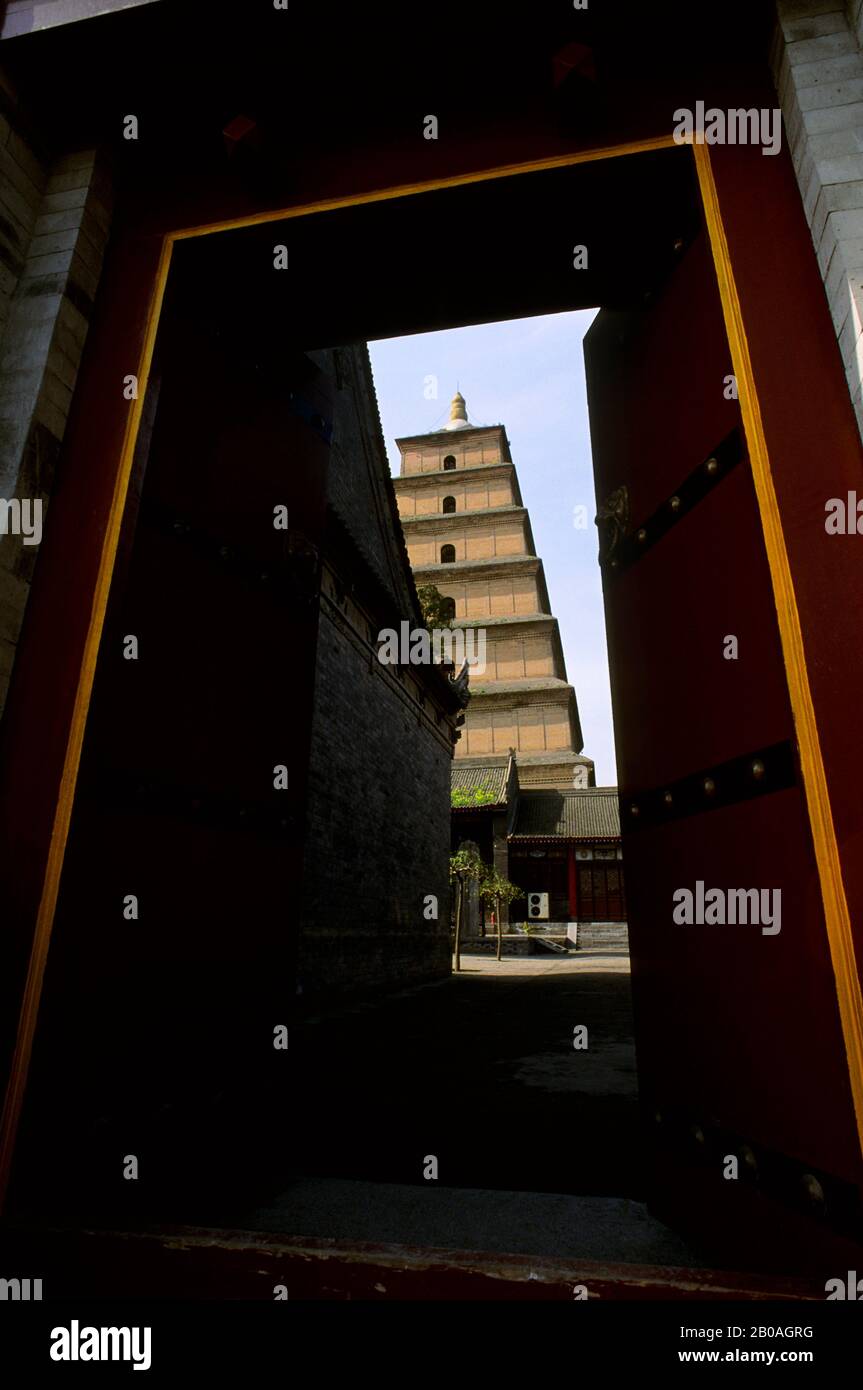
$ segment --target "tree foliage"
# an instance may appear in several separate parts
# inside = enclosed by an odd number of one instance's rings
[[[476,849],[471,847],[463,847],[449,858],[449,879],[454,886],[455,906],[454,969],[460,971],[460,954],[461,926],[467,885],[472,881],[477,882],[480,899],[496,907],[497,941],[497,960],[501,959],[502,941],[501,906],[523,896],[523,892],[502,875],[495,867],[484,862]]]
[[[464,846],[449,858],[449,877],[454,886],[455,900],[454,971],[460,971],[460,958],[461,926],[467,885],[471,880],[480,881],[485,866],[476,848],[471,846]]]
[[[450,882],[456,881],[462,883],[472,878],[480,879],[485,866],[478,852],[473,849],[464,847],[450,856],[449,867]]]
[[[513,901],[523,895],[523,891],[499,873],[495,867],[485,865],[481,878],[479,891],[481,899],[492,904],[496,902],[508,905]]]
[[[508,904],[522,895],[522,891],[500,874],[496,867],[485,865],[481,877],[479,891],[481,899],[495,906],[495,916],[497,940],[497,961],[502,958],[502,904]]]
[[[417,592],[424,624],[430,632],[435,628],[452,628],[451,609],[448,601],[433,584],[425,584],[417,587]]]

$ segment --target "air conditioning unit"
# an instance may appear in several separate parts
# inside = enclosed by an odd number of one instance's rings
[[[532,920],[548,920],[549,914],[549,893],[541,892],[534,893],[529,893],[527,898],[528,914],[528,918]]]

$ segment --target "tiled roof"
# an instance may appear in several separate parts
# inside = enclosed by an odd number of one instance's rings
[[[521,791],[516,821],[512,838],[545,837],[558,836],[571,839],[595,839],[620,837],[620,827],[617,788],[592,788],[576,791]]]
[[[473,792],[481,789],[489,791],[494,794],[494,802],[484,803],[488,805],[505,803],[508,766],[508,760],[500,764],[474,765],[461,768],[456,761],[451,768],[451,786],[453,790],[458,789],[467,792]]]

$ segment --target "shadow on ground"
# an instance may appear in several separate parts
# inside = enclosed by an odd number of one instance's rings
[[[291,1164],[298,1174],[421,1183],[426,1156],[437,1158],[439,1182],[448,1186],[640,1197],[643,1189],[629,976],[626,956],[493,961],[465,956],[463,973],[434,986],[414,989],[307,1021],[291,1038],[292,1092],[298,1123]],[[588,1049],[574,1050],[573,1029],[579,1024],[587,1027]]]
[[[639,1122],[628,959],[623,953],[549,959],[463,957],[463,971],[445,981],[320,1014],[292,1030],[290,1046],[295,1131],[284,1149],[291,1161],[264,1204],[237,1217],[243,1228],[421,1246],[681,1265],[695,1262],[685,1243],[649,1215],[643,1203],[645,1168]],[[587,1048],[573,1048],[574,1029],[587,1028]],[[437,1160],[437,1180],[423,1177],[431,1157]]]

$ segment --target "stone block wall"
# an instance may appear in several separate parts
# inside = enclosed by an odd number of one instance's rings
[[[304,873],[305,891],[299,974],[305,996],[331,990],[349,992],[375,986],[392,986],[448,975],[450,968],[448,873],[450,825],[450,751],[395,675],[376,661],[372,648],[325,600],[322,609],[316,668],[316,702],[312,740]],[[431,894],[438,898],[438,920],[424,918],[424,897]]]
[[[14,92],[0,74],[0,498],[42,503],[41,520],[45,524],[60,451],[100,276],[111,220],[111,192],[109,179],[92,149],[53,159],[40,149],[18,108]],[[39,548],[0,520],[0,714],[5,702]]]
[[[485,430],[473,428],[465,432],[457,431],[440,431],[438,437],[431,443],[418,446],[406,446],[402,452],[402,476],[444,470],[447,457],[455,460],[453,472],[461,469],[499,463],[507,458],[508,450],[504,431],[499,425]]]
[[[398,605],[410,607],[413,592],[405,564],[404,542],[395,520],[396,511],[388,462],[382,434],[368,350],[364,345],[312,351],[308,356],[335,381],[332,448],[328,478],[328,502],[360,548],[365,559]]]
[[[457,618],[478,622],[484,617],[526,616],[539,612],[547,612],[547,601],[539,580],[539,563],[534,561],[518,567],[516,572],[487,574],[479,568],[468,574],[451,566],[418,567],[416,578],[418,584],[434,583],[443,595],[454,598]]]
[[[450,851],[450,782],[453,709],[440,702],[428,667],[384,666],[377,658],[377,633],[398,618],[419,621],[389,473],[367,352],[363,346],[309,354],[334,377],[336,388],[328,506],[358,550],[352,556],[334,547],[324,555],[305,840],[303,904],[300,935],[299,979],[305,996],[361,992],[447,976],[450,970],[448,858]],[[425,898],[437,898],[437,917],[425,916]],[[369,571],[381,587],[369,585]]]
[[[777,25],[772,48],[771,60],[791,153],[824,284],[848,384],[859,427],[863,430],[863,152],[863,0],[850,0],[845,7],[840,0],[777,0]]]
[[[563,686],[559,697],[544,703],[535,697],[482,698],[482,677],[472,698],[468,718],[456,751],[456,757],[504,753],[511,747],[517,747],[520,752],[542,752],[571,749],[575,734],[570,710],[571,692]]]
[[[619,951],[629,951],[628,926],[623,923],[578,923],[577,934],[577,950],[582,951],[600,951],[612,948]]]
[[[405,518],[443,514],[444,497],[452,497],[455,502],[455,514],[511,505],[520,505],[520,499],[515,482],[514,470],[506,466],[492,471],[490,476],[484,470],[477,476],[473,473],[462,474],[454,479],[451,473],[435,474],[428,484],[415,485],[411,490],[396,482],[396,492],[400,514]]]
[[[432,522],[419,526],[408,526],[408,551],[411,563],[418,568],[445,562],[441,560],[442,547],[452,545],[455,551],[455,562],[473,561],[530,553],[530,544],[526,512],[514,512],[505,511],[492,518],[483,515],[469,518],[463,515],[441,516],[437,526]]]
[[[486,628],[486,670],[475,677],[475,683],[479,683],[480,677],[486,681],[532,679],[548,677],[565,679],[565,673],[558,659],[558,646],[553,623],[508,626],[502,631],[493,627]]]

